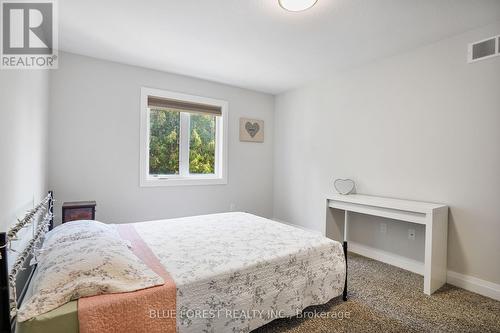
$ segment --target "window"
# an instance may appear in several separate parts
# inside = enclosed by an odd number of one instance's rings
[[[141,88],[141,149],[140,182],[141,186],[203,185],[227,184],[227,115],[228,103],[224,101],[149,88]]]

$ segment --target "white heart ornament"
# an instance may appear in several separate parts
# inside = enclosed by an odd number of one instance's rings
[[[350,194],[354,189],[355,187],[355,182],[351,179],[336,179],[334,182],[334,186],[338,193],[344,195]]]

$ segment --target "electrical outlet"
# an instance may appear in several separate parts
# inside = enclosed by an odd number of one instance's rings
[[[388,233],[387,232],[387,223],[380,223],[380,232],[384,234]]]
[[[408,229],[408,239],[411,240],[415,240],[415,229]]]

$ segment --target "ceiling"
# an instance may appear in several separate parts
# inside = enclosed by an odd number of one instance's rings
[[[275,0],[65,0],[59,2],[60,50],[205,79],[274,94],[295,88],[328,73],[332,73],[436,41],[452,35],[500,20],[500,0],[319,0],[312,9],[297,13],[284,11]]]

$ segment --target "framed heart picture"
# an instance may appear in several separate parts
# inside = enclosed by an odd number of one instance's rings
[[[253,142],[264,142],[264,121],[262,120],[244,118],[240,118],[240,141]]]

